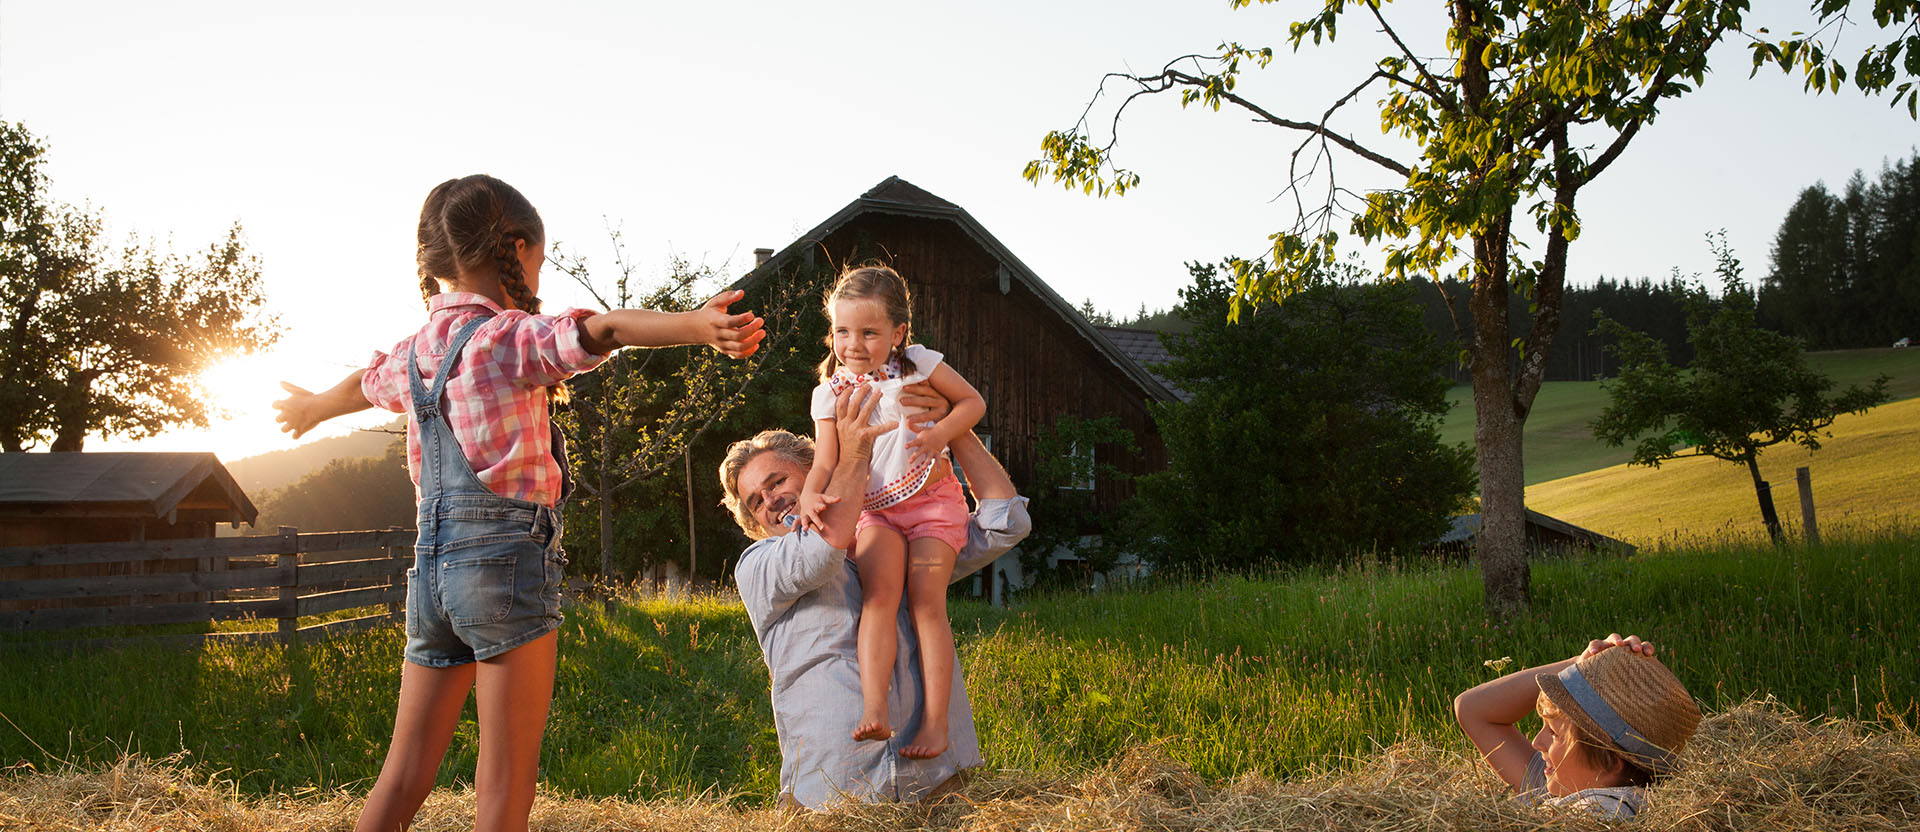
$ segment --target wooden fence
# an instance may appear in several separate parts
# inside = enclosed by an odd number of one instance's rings
[[[402,615],[415,529],[298,534],[292,527],[281,527],[277,535],[0,548],[0,567],[56,567],[192,560],[199,564],[193,571],[73,577],[37,577],[0,581],[0,606],[14,609],[0,609],[0,633],[106,627],[135,628],[248,619],[277,619],[275,630],[148,635],[135,634],[59,641],[0,640],[0,647],[89,647],[134,644],[202,645],[210,642],[273,641],[285,644],[396,620]],[[369,606],[384,606],[381,612],[306,626],[299,619]],[[182,594],[199,600],[181,601]]]

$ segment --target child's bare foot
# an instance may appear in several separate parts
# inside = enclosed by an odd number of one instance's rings
[[[863,718],[852,735],[852,739],[859,741],[885,740],[892,737],[892,732],[889,726],[886,711],[883,709],[878,712],[868,711]]]
[[[900,756],[912,759],[930,759],[943,754],[948,748],[948,738],[945,725],[937,726],[925,726],[917,733],[912,742],[900,750]]]

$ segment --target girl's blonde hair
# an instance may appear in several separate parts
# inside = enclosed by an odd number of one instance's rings
[[[911,342],[911,297],[906,281],[892,268],[876,262],[869,262],[844,271],[823,299],[823,307],[828,320],[832,320],[834,302],[841,300],[876,299],[882,300],[884,313],[892,325],[907,325],[906,335],[890,357],[899,360],[904,374],[912,374],[916,368],[904,355],[904,346]],[[840,366],[832,350],[833,338],[831,330],[824,340],[829,349],[819,368],[820,380],[827,381]]]
[[[1602,742],[1590,741],[1564,712],[1546,693],[1542,692],[1537,698],[1536,711],[1543,721],[1550,717],[1559,719],[1562,727],[1555,733],[1563,735],[1562,739],[1575,745],[1575,751],[1588,766],[1597,771],[1606,771],[1617,763],[1621,766],[1622,775],[1633,786],[1647,786],[1652,780],[1654,775]]]

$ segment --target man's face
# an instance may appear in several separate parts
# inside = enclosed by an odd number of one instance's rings
[[[770,536],[781,536],[792,531],[781,519],[795,508],[804,485],[806,470],[771,451],[763,451],[749,460],[739,473],[736,486],[742,505]]]

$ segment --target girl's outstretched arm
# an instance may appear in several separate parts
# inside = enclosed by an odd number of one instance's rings
[[[1522,669],[1477,686],[1457,696],[1454,705],[1456,720],[1497,775],[1516,790],[1521,788],[1529,762],[1535,752],[1530,739],[1516,727],[1516,723],[1534,711],[1540,690],[1535,677],[1544,673],[1557,673],[1580,659],[1617,646],[1652,656],[1654,646],[1634,636],[1623,637],[1615,633],[1602,640],[1593,640],[1580,655],[1550,664]]]
[[[939,453],[963,433],[971,430],[984,415],[984,401],[976,389],[945,362],[935,368],[927,382],[952,405],[950,411],[930,428],[921,431],[905,445],[910,451],[910,464],[916,464]]]
[[[272,406],[278,411],[275,418],[281,432],[291,432],[292,438],[298,439],[320,423],[329,419],[367,409],[373,406],[366,398],[361,388],[361,382],[366,370],[355,370],[332,388],[317,394],[285,381],[280,382],[281,387],[291,395],[287,398],[273,402]]]
[[[813,462],[808,473],[795,515],[809,528],[819,533],[825,529],[822,512],[830,501],[824,495],[839,460],[837,419],[817,419]]]
[[[582,321],[581,344],[590,352],[603,355],[621,347],[659,347],[698,344],[708,345],[733,358],[744,358],[754,353],[765,336],[764,320],[748,312],[729,314],[726,307],[744,298],[744,291],[734,290],[715,296],[699,308],[677,314],[644,309],[619,309],[591,316]]]

